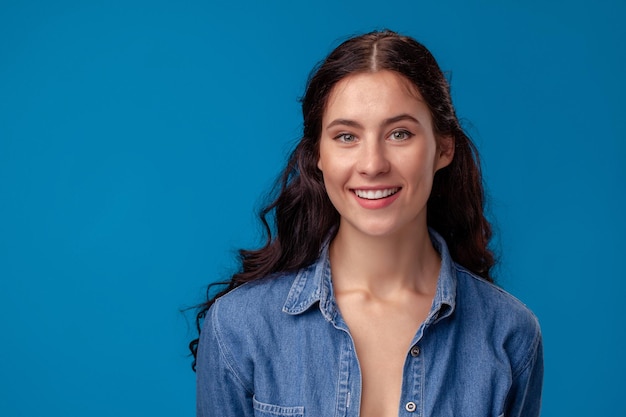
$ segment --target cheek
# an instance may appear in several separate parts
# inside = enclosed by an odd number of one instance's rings
[[[398,170],[403,172],[404,175],[410,178],[418,177],[422,177],[429,174],[432,174],[434,170],[435,156],[434,152],[430,152],[426,149],[420,148],[422,149],[417,149],[410,153],[400,155],[395,161],[395,165]]]
[[[338,177],[342,171],[342,164],[339,156],[337,155],[336,150],[330,149],[322,144],[320,147],[319,156],[317,162],[317,166],[323,174],[324,180],[326,182],[334,181],[336,177]]]
[[[340,166],[337,166],[336,161],[330,159],[320,158],[320,165],[324,168],[322,171],[322,178],[325,190],[327,195],[333,204],[336,207],[337,202],[342,199],[343,192],[348,180],[345,170],[342,170]]]
[[[318,149],[317,166],[319,170],[324,171],[325,169],[324,167],[327,165],[325,161],[327,161],[328,157],[327,152],[327,146],[326,148],[323,138],[318,145]]]

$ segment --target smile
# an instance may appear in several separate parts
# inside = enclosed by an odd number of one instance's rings
[[[398,187],[394,188],[374,190],[362,190],[356,189],[352,191],[360,198],[371,200],[376,200],[388,197],[396,193],[401,189]]]

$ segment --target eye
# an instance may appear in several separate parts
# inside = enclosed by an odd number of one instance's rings
[[[351,143],[355,141],[356,139],[357,138],[353,135],[348,133],[342,133],[334,137],[334,139],[340,141],[338,142],[347,143]]]
[[[392,140],[397,141],[403,141],[408,139],[414,135],[410,132],[406,130],[397,130],[392,132],[389,138]]]

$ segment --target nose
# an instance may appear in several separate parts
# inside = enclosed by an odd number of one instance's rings
[[[372,177],[388,172],[390,168],[390,164],[386,154],[384,143],[380,143],[383,141],[373,140],[365,140],[362,144],[359,154],[359,158],[357,162],[357,171],[362,175]]]

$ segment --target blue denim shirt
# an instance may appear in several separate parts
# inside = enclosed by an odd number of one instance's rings
[[[283,273],[255,282],[242,285],[219,299],[208,312],[201,335],[197,360],[197,415],[201,417],[269,416],[358,417],[360,412],[361,377],[358,359],[350,332],[338,309],[333,293],[327,244],[316,263],[295,273]],[[404,417],[440,416],[461,417],[518,416],[531,417],[539,415],[543,374],[542,340],[539,325],[533,314],[515,298],[453,262],[443,239],[431,230],[431,238],[442,259],[436,294],[429,314],[415,335],[411,346],[406,353],[398,415]]]

